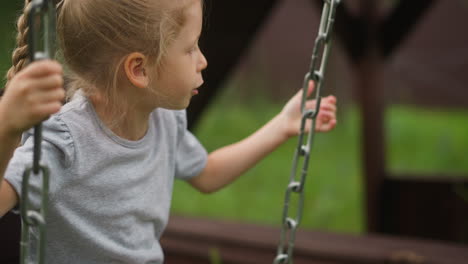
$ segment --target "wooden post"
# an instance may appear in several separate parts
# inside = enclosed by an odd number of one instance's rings
[[[383,61],[378,45],[377,40],[378,22],[377,18],[379,1],[369,0],[361,0],[360,5],[360,15],[363,22],[364,20],[364,35],[366,47],[362,56],[356,65],[356,89],[361,109],[362,121],[362,137],[361,141],[363,145],[362,154],[365,192],[367,220],[366,226],[368,232],[375,232],[379,231],[380,215],[379,209],[381,204],[380,200],[385,167],[384,160],[384,155],[385,151],[384,140],[383,118],[384,112],[384,102],[380,88],[381,76]]]

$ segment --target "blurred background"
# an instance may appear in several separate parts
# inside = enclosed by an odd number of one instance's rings
[[[468,24],[468,0],[450,1],[432,1],[411,25],[396,25],[408,30],[407,34],[396,47],[377,63],[378,73],[370,71],[369,76],[377,74],[379,79],[369,92],[362,91],[360,79],[366,79],[359,62],[359,53],[351,53],[341,37],[335,38],[325,81],[324,95],[335,94],[338,98],[338,125],[332,133],[316,135],[312,152],[306,190],[306,200],[301,228],[362,234],[366,229],[366,190],[364,141],[370,140],[371,150],[381,144],[377,150],[384,153],[368,153],[379,157],[384,161],[375,161],[368,157],[368,163],[381,162],[386,174],[402,177],[418,177],[444,179],[461,178],[468,179],[468,47],[468,35],[464,29]],[[209,151],[247,136],[280,111],[284,103],[301,87],[304,74],[308,69],[319,22],[320,6],[308,0],[278,0],[235,68],[222,84],[218,93],[201,116],[193,130]],[[213,195],[199,195],[183,183],[176,184],[173,207],[175,213],[184,215],[207,216],[218,219],[230,219],[276,226],[280,224],[285,189],[289,176],[297,140],[292,139],[231,186]],[[364,111],[373,112],[372,106],[363,107],[362,104],[380,104],[381,115],[376,122],[382,122],[382,131],[364,132]],[[380,1],[377,17],[384,20],[402,1]],[[351,15],[358,15],[360,1],[341,1]],[[360,32],[351,28],[336,32],[346,34],[352,39],[361,37]],[[362,93],[367,93],[374,102],[366,103]],[[221,46],[216,51],[218,55],[226,51]],[[337,22],[343,13],[338,12]],[[208,68],[206,78],[210,78]],[[208,23],[206,28],[214,27]]]
[[[372,160],[373,147],[377,147],[379,168],[387,175],[437,175],[437,181],[446,176],[451,179],[468,180],[468,0],[433,1],[412,25],[399,25],[408,30],[395,47],[377,58],[370,56],[374,64],[367,64],[358,59],[366,56],[367,48],[373,48],[364,41],[355,51],[344,41],[362,36],[362,32],[349,28],[336,31],[345,37],[336,37],[327,70],[323,95],[333,94],[338,97],[338,124],[334,132],[316,135],[311,155],[306,191],[306,199],[301,229],[360,234],[366,231],[366,174],[374,169],[366,167]],[[304,75],[308,70],[320,16],[320,6],[309,0],[276,0],[239,59],[219,84],[218,91],[197,117],[191,128],[209,152],[246,137],[264,124],[281,110],[286,101],[301,88]],[[293,156],[297,142],[293,138],[233,184],[213,195],[199,194],[184,182],[176,182],[172,210],[174,215],[203,217],[280,227],[284,193],[289,179]],[[3,1],[0,9],[0,71],[5,74],[11,63],[10,58],[14,46],[15,23],[23,4],[22,1]],[[376,18],[387,18],[402,1],[393,0],[380,1]],[[209,19],[216,16],[214,3],[207,4],[207,39],[214,28],[223,30],[223,25],[216,25]],[[359,1],[343,1],[348,18],[360,12]],[[373,139],[373,125],[365,126],[365,112],[370,112],[372,122],[380,124]],[[223,56],[229,47],[220,45],[216,49],[208,51],[212,55]],[[208,84],[212,76],[209,67],[217,67],[210,63],[205,75]],[[377,105],[377,112],[382,114],[372,121],[372,108]],[[225,38],[237,33],[226,27]],[[367,70],[371,84],[362,84]],[[361,86],[377,84],[372,90],[365,90]],[[365,153],[366,140],[371,140],[367,145],[370,150]],[[242,21],[242,13],[234,16]],[[354,21],[363,27],[363,21]]]

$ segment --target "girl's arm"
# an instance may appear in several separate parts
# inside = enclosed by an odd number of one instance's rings
[[[63,88],[62,67],[56,62],[48,60],[32,63],[17,74],[10,82],[4,94],[0,100],[0,217],[14,207],[18,201],[18,196],[9,183],[4,180],[4,176],[8,163],[20,141],[22,132],[30,128],[45,119],[50,115],[59,111],[61,107],[65,94]]]
[[[1,144],[0,151],[0,189],[0,217],[7,213],[11,209],[17,204],[18,198],[16,193],[12,187],[7,181],[3,179],[3,176],[9,161],[12,156],[15,149],[20,141],[20,136],[9,135],[8,132],[4,131],[4,126],[0,126],[0,140]],[[4,120],[2,117],[0,120]],[[0,116],[2,116],[1,112]]]
[[[241,141],[219,149],[209,154],[207,164],[204,170],[196,177],[189,181],[194,187],[202,192],[209,193],[220,189],[226,185],[232,182],[238,177],[256,164],[292,136],[296,136],[299,132],[302,115],[300,107],[302,91],[299,91],[286,105],[281,112],[265,125],[250,136]],[[321,132],[327,132],[333,129],[336,124],[336,99],[333,95],[322,99],[319,114],[316,121],[316,131]],[[306,105],[307,109],[315,109],[315,100],[309,100]],[[313,90],[313,86],[311,82],[309,89],[309,95]]]

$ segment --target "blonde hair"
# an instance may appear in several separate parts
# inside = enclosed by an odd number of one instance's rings
[[[121,66],[127,55],[133,52],[139,52],[147,56],[157,69],[162,66],[167,48],[177,36],[185,21],[184,12],[184,3],[188,0],[64,0],[60,1],[54,0],[58,6],[57,17],[57,35],[62,59],[67,70],[67,98],[71,98],[78,89],[86,96],[90,96],[99,91],[110,111],[115,111],[125,112],[125,103],[116,90],[120,75]],[[24,67],[27,59],[27,22],[23,13],[18,20],[18,26],[17,47],[13,54],[13,65],[6,76],[10,81],[16,73]],[[25,13],[31,0],[25,0]]]
[[[7,87],[12,78],[21,70],[27,65],[28,61],[28,52],[27,37],[29,29],[26,13],[27,13],[29,9],[31,4],[31,0],[25,0],[23,11],[21,15],[18,19],[16,24],[18,32],[16,38],[16,47],[12,54],[12,66],[7,72],[6,77],[7,81],[5,87]]]

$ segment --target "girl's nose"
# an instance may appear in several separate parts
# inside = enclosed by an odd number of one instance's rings
[[[208,64],[207,60],[202,51],[200,51],[200,56],[201,54],[199,62],[199,71],[201,71],[207,68]]]

